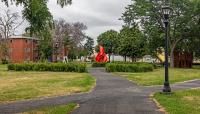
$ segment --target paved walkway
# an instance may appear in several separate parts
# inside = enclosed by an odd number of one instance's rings
[[[80,94],[69,96],[62,96],[50,98],[41,99],[28,101],[21,101],[13,103],[5,104],[0,104],[0,114],[10,114],[22,112],[42,107],[43,106],[50,106],[66,104],[72,102],[74,102],[80,104],[80,108],[79,108],[72,112],[72,114],[163,114],[163,113],[159,111],[154,102],[150,99],[149,98],[150,93],[162,90],[162,86],[150,87],[144,87],[138,86],[127,80],[121,77],[114,76],[111,74],[104,71],[106,70],[99,68],[91,68],[93,69],[89,69],[89,71],[97,80],[97,85],[94,90],[90,93]],[[194,81],[183,83],[176,84],[171,87],[175,90],[180,89],[184,89],[200,87],[200,80],[195,80],[197,81]]]

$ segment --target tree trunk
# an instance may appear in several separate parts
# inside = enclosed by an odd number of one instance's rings
[[[171,52],[170,53],[170,67],[173,68],[174,68],[174,49],[176,48],[172,48]]]
[[[126,55],[125,54],[124,59],[126,63],[127,59]]]
[[[132,60],[132,62],[136,62],[136,59],[133,55]]]

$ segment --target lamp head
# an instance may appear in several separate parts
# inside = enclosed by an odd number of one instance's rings
[[[170,13],[171,15],[172,9],[168,6],[163,6],[162,9],[162,13],[165,20],[168,20],[169,18]]]

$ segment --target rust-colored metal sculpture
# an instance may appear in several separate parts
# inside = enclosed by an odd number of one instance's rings
[[[174,54],[174,67],[179,68],[191,68],[193,63],[193,54],[188,52],[175,51]]]
[[[108,58],[106,54],[103,46],[99,46],[100,50],[96,57],[96,62],[108,62]]]

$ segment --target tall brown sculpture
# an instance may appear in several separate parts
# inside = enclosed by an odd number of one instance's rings
[[[179,68],[191,68],[192,67],[193,59],[193,54],[188,52],[183,52],[178,51],[174,52],[174,67]]]

